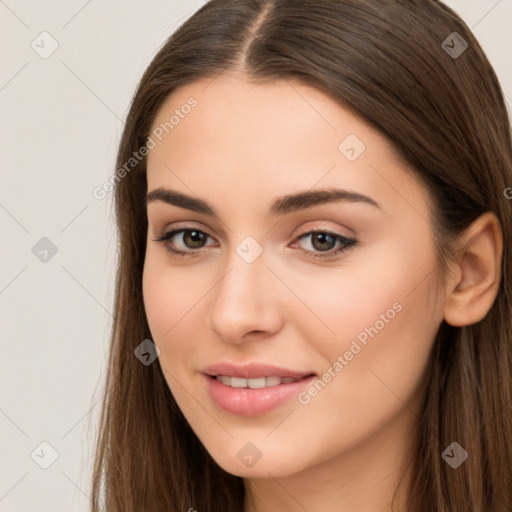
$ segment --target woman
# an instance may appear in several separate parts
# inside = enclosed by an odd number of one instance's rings
[[[436,0],[324,0],[210,0],[172,35],[145,71],[133,100],[118,153],[115,198],[120,247],[111,352],[95,464],[92,511],[98,511],[103,486],[107,511],[360,511],[463,512],[512,510],[511,262],[512,220],[507,191],[512,183],[511,130],[501,89],[493,70],[473,34],[454,12]]]

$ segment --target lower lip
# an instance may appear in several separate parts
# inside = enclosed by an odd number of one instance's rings
[[[292,383],[282,384],[258,389],[244,388],[235,388],[225,385],[220,381],[210,376],[204,375],[210,396],[215,403],[223,410],[230,413],[242,416],[255,416],[269,411],[281,405],[291,398],[298,395],[303,389],[311,384],[317,377],[314,375]]]

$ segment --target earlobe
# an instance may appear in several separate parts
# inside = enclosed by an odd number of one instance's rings
[[[500,224],[496,215],[490,212],[486,212],[473,222],[462,237],[463,241],[459,257],[447,286],[444,310],[444,318],[447,323],[453,326],[458,327],[474,324],[483,319],[491,308],[497,295],[501,278],[501,266],[503,246],[503,238]]]

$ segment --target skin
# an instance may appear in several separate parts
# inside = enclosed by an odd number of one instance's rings
[[[205,200],[219,212],[220,220],[158,201],[148,203],[148,237],[143,279],[144,302],[153,340],[160,350],[159,361],[170,390],[198,438],[222,469],[244,478],[246,489],[245,512],[296,511],[390,512],[394,492],[397,510],[404,505],[410,476],[405,467],[419,411],[427,361],[437,331],[443,319],[454,325],[468,325],[484,317],[496,296],[502,248],[498,223],[492,215],[483,216],[469,229],[460,258],[452,264],[450,277],[442,288],[434,280],[436,262],[425,188],[382,135],[341,105],[314,88],[294,81],[278,81],[263,85],[252,84],[242,75],[224,73],[215,79],[204,79],[176,90],[161,107],[153,127],[165,121],[193,95],[199,104],[150,151],[147,170],[148,192],[162,186]],[[397,302],[402,309],[372,338],[324,388],[305,405],[294,398],[276,409],[255,417],[238,416],[219,409],[207,393],[201,370],[217,361],[264,362],[323,375],[366,327],[373,326]],[[330,187],[345,188],[371,197],[381,205],[381,209],[362,203],[336,202],[277,217],[268,214],[274,198],[297,192]],[[308,258],[302,250],[322,254],[322,247],[310,236],[298,239],[305,232],[324,229],[357,240],[357,245],[328,260]],[[199,230],[209,235],[201,248],[179,233],[169,242],[175,248],[196,254],[186,258],[171,255],[157,238],[164,231],[179,227]],[[367,148],[353,163],[337,147],[349,134],[356,134]],[[236,253],[236,247],[249,235],[262,247],[263,253],[250,265]],[[263,457],[250,468],[242,464],[236,454],[248,441],[255,445]],[[331,254],[341,244],[326,245]]]

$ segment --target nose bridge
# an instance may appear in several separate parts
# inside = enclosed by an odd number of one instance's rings
[[[251,245],[252,241],[245,241],[238,245],[233,251],[226,265],[226,271],[220,279],[214,289],[208,314],[209,327],[225,340],[230,341],[239,341],[247,332],[258,331],[270,331],[276,328],[278,317],[275,292],[272,285],[272,274],[266,266],[266,262],[262,252],[253,260],[255,247]]]

